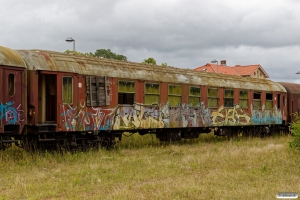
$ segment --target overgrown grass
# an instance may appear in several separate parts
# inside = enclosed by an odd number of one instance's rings
[[[300,160],[299,151],[289,148],[289,143],[293,138],[289,136],[279,136],[264,139],[256,138],[251,139],[237,138],[230,140],[224,137],[217,137],[210,135],[202,135],[199,139],[168,143],[158,142],[154,135],[140,136],[136,135],[126,138],[114,148],[108,151],[102,149],[96,152],[74,153],[67,153],[63,155],[48,152],[31,154],[15,148],[0,153],[0,167],[1,171],[0,182],[0,199],[274,199],[277,192],[300,192]]]

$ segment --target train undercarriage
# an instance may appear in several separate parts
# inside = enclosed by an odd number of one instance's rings
[[[2,134],[0,137],[0,150],[5,150],[14,144],[19,147],[27,151],[65,151],[80,150],[84,151],[92,149],[107,148],[113,147],[117,141],[121,141],[124,131],[91,131],[69,132],[55,132],[48,128],[46,129],[34,127],[29,127],[21,134],[14,135],[12,134]],[[235,137],[239,136],[246,137],[269,137],[276,133],[283,134],[288,134],[290,129],[286,126],[278,125],[274,125],[270,126],[249,126],[239,127],[235,126],[229,127],[195,128],[180,128],[148,129],[125,131],[132,134],[139,133],[140,135],[151,134],[155,134],[157,139],[164,142],[173,141],[178,141],[184,139],[193,139],[198,138],[200,134],[214,132],[214,135],[219,136]]]

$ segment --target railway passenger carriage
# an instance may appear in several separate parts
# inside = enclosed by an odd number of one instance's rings
[[[27,76],[26,65],[24,61],[18,53],[8,48],[2,47],[0,45],[0,138],[1,140],[0,145],[0,149],[5,147],[10,146],[11,142],[15,141],[9,136],[17,134],[20,134],[23,129],[24,125],[27,123],[26,118],[27,107],[26,104],[26,96],[27,86],[26,88]]]
[[[114,144],[115,138],[121,139],[123,131],[142,134],[153,133],[162,141],[171,141],[198,137],[200,133],[207,133],[214,129],[216,135],[233,135],[239,132],[246,134],[256,134],[269,133],[287,124],[286,89],[279,84],[270,80],[249,78],[212,73],[162,66],[156,66],[137,63],[74,55],[42,50],[12,50],[1,46],[0,51],[0,65],[2,81],[0,87],[2,109],[0,111],[1,128],[0,132],[6,139],[28,148],[42,147],[49,148],[66,148],[79,147],[84,148],[100,144],[109,146]],[[12,122],[6,113],[9,107],[13,108],[18,117]],[[15,87],[14,96],[10,90],[12,83]],[[19,129],[6,128],[15,125]],[[11,131],[11,137],[3,130]],[[7,142],[2,138],[2,144]]]

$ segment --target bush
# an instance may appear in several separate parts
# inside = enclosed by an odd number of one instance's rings
[[[290,147],[293,148],[300,148],[300,118],[297,113],[293,115],[296,117],[296,121],[291,124],[291,133],[293,134],[294,138],[295,139],[291,142],[290,143]]]

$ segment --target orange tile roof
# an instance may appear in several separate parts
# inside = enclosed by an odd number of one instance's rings
[[[206,72],[222,73],[223,74],[235,75],[239,76],[239,75],[233,68],[229,66],[218,65],[214,64],[208,63],[205,65],[197,68],[194,70],[200,71],[204,71],[206,68]]]
[[[218,71],[218,73],[233,75],[242,76],[249,76],[253,74],[259,67],[262,72],[263,72],[265,77],[268,78],[269,78],[268,74],[265,71],[259,64],[254,65],[250,65],[244,66],[237,65],[233,67],[229,66],[218,65],[218,69],[216,64],[208,63],[207,64],[194,69],[195,70],[199,71],[203,71],[206,70],[206,72],[211,72],[215,73]]]
[[[242,76],[249,76],[253,74],[259,67],[262,72],[263,72],[265,77],[268,78],[269,78],[268,74],[265,71],[259,64],[257,64],[255,65],[239,66],[234,66],[233,68]]]

